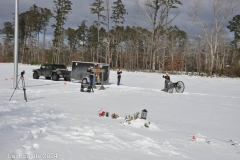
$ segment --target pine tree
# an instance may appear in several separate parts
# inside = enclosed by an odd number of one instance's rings
[[[38,20],[39,14],[39,10],[38,5],[37,7],[35,3],[32,7],[30,7],[29,11],[26,12],[26,16],[27,16],[26,20],[26,24],[28,35],[28,45],[27,56],[29,57],[28,61],[32,62],[39,61],[38,51],[37,53],[35,49],[33,48],[37,46],[36,41],[37,43],[37,39],[36,39],[39,32],[40,25],[39,24],[39,18]]]
[[[118,0],[114,2],[113,1],[112,12],[113,10],[111,18],[115,24],[115,27],[119,24],[121,23],[122,24],[125,22],[124,15],[127,14],[125,7],[125,6],[122,2],[122,0]]]
[[[234,32],[235,40],[239,41],[240,39],[240,15],[237,15],[233,17],[232,21],[229,21],[229,25],[227,27],[231,30],[229,31]]]
[[[84,61],[84,55],[86,46],[86,42],[88,34],[88,27],[86,25],[86,21],[84,18],[83,21],[82,21],[80,26],[78,26],[78,29],[76,31],[78,42],[78,47],[80,48],[81,56],[80,58],[80,55],[76,57],[78,59],[82,61]]]
[[[64,38],[64,29],[63,27],[67,19],[67,15],[69,14],[72,9],[71,7],[72,3],[70,0],[54,0],[55,5],[54,12],[56,15],[52,16],[56,19],[56,24],[53,24],[52,26],[54,29],[54,36],[53,43],[56,49],[56,54],[54,54],[53,58],[52,63],[60,63],[60,53],[61,49],[64,44],[63,42]]]
[[[98,53],[99,37],[100,24],[104,24],[104,23],[100,21],[102,17],[103,21],[104,20],[106,19],[106,15],[105,17],[101,12],[105,11],[104,7],[102,6],[104,2],[101,0],[94,0],[96,1],[92,4],[91,5],[91,12],[92,14],[96,14],[97,16],[97,18],[98,20],[93,22],[97,25],[98,32],[98,36],[97,51],[97,57],[96,61],[98,61],[99,57]]]
[[[117,40],[115,35],[116,35],[116,32],[118,24],[124,24],[125,21],[124,16],[126,14],[127,14],[125,7],[125,6],[122,2],[122,0],[115,0],[117,1],[113,2],[112,11],[112,16],[110,17],[113,21],[115,23],[114,30],[114,35],[115,37],[113,37],[113,45],[114,43],[116,49],[116,44],[117,46],[119,42],[118,41],[120,40]],[[117,52],[116,55],[116,66],[114,67],[118,67],[118,60],[119,56]]]
[[[13,39],[14,35],[14,31],[13,24],[10,22],[4,22],[4,26],[2,30],[1,28],[1,33],[3,37],[3,45],[1,50],[1,54],[0,57],[1,61],[6,62],[8,61],[8,56],[10,47],[12,44]]]
[[[43,39],[42,54],[42,62],[44,62],[45,56],[45,39],[47,27],[50,19],[53,15],[51,11],[52,10],[50,10],[47,8],[42,8],[40,9],[41,23],[43,24],[41,24],[43,27]]]
[[[78,41],[77,36],[76,32],[77,34],[77,30],[74,29],[69,27],[66,31],[67,41],[68,39],[68,46],[70,47],[68,47],[70,51],[70,56],[67,58],[69,59],[68,63],[70,63],[70,59],[72,59],[72,54],[74,50],[76,50],[77,43]]]
[[[95,50],[98,43],[98,39],[97,41],[98,37],[97,38],[98,34],[97,35],[98,31],[97,26],[93,24],[93,25],[90,26],[88,30],[87,43],[88,46],[87,46],[91,53],[91,57],[92,59],[90,60],[94,62],[95,61],[94,56],[94,50]]]

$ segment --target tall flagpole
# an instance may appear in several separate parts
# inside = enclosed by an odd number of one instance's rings
[[[14,41],[15,39],[14,46],[14,78],[13,83],[14,81],[13,88],[17,88],[18,86],[17,87],[18,83],[17,85],[18,75],[17,77],[18,71],[18,20],[19,4],[19,0],[15,0],[15,30],[14,34],[15,38]]]

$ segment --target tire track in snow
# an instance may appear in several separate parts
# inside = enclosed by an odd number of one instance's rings
[[[189,95],[194,95],[207,96],[218,97],[223,98],[227,98],[240,99],[240,97],[234,96],[230,96],[216,95],[204,93],[199,93],[189,92],[177,93],[174,89],[174,92],[172,93],[167,93],[160,90],[162,89],[154,89],[148,88],[138,87],[122,86],[111,85],[111,88],[117,89],[115,88],[121,89],[123,90],[119,92],[128,92],[133,91],[131,92],[137,91],[141,92],[143,91],[151,91],[160,93],[169,94],[175,94],[184,96]],[[146,93],[143,92],[143,94],[147,94],[148,93],[144,92]],[[148,94],[149,96],[150,95],[152,94]]]

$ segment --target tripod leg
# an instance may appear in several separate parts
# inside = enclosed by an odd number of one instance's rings
[[[9,100],[10,102],[13,96],[13,94],[14,94],[20,80],[19,78],[19,80],[16,87],[15,88],[12,94],[10,99]]]
[[[17,88],[15,88],[12,94],[10,99],[8,100],[11,101],[13,95],[16,89]]]
[[[24,98],[26,101],[27,103],[27,98],[26,93],[25,82],[23,78],[22,81],[22,82],[24,94]]]
[[[27,102],[26,89],[25,88],[23,89],[24,93],[24,98],[26,101]]]

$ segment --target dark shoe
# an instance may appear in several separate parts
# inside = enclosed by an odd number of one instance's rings
[[[160,90],[166,92],[169,90],[165,89]]]

